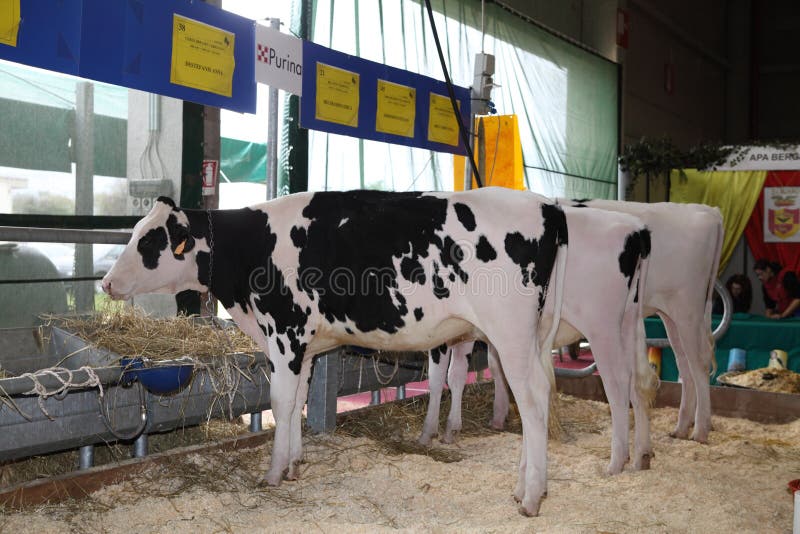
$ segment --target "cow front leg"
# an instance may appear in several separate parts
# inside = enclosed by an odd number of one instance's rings
[[[285,480],[296,480],[299,476],[299,467],[303,459],[302,430],[302,412],[307,400],[309,387],[311,378],[312,362],[309,360],[305,360],[302,365],[299,377],[293,412],[291,418],[290,445],[289,461],[288,470],[285,476]]]
[[[444,387],[446,372],[450,360],[450,356],[452,349],[448,348],[445,352],[440,352],[438,348],[434,348],[429,353],[428,377],[429,387],[429,399],[426,416],[422,432],[417,442],[424,446],[430,446],[433,437],[439,434],[439,419],[441,398]]]
[[[270,466],[261,483],[271,486],[279,486],[284,477],[289,471],[291,447],[292,418],[296,413],[294,409],[297,391],[301,377],[290,370],[286,357],[275,358],[275,369],[271,375],[270,393],[271,405],[275,422],[275,429]],[[271,354],[278,354],[276,346],[274,351],[271,343],[270,350]]]

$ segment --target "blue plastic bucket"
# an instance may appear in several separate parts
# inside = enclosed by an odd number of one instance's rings
[[[729,355],[727,371],[742,371],[746,369],[746,350],[739,348],[730,348]]]

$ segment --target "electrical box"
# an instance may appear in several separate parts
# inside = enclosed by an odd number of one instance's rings
[[[159,179],[153,180],[145,179],[143,180],[129,180],[129,193],[132,210],[132,215],[145,215],[152,207],[156,199],[160,196],[172,197],[174,188],[171,180],[167,179]]]

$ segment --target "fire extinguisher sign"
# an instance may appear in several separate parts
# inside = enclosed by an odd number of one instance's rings
[[[202,194],[206,196],[215,194],[218,181],[219,167],[219,160],[204,160],[202,166]]]

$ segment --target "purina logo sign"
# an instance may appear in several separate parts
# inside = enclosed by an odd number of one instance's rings
[[[302,40],[262,25],[256,25],[256,69],[256,81],[302,96]]]

